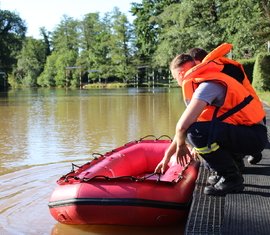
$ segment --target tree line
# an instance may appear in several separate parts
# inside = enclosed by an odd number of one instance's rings
[[[130,23],[126,15],[116,8],[102,16],[98,13],[88,13],[81,19],[77,19],[64,15],[61,21],[52,32],[48,32],[46,28],[40,28],[41,40],[25,36],[27,30],[26,23],[16,13],[0,9],[0,72],[8,73],[8,82],[13,87],[23,86],[30,87],[40,86],[45,87],[78,87],[82,83],[105,82],[117,81],[126,83],[135,79],[140,83],[152,76],[164,78],[169,76],[168,65],[171,60],[176,54],[187,51],[193,47],[201,47],[209,51],[225,41],[234,44],[233,55],[234,59],[253,58],[261,52],[267,51],[267,42],[270,38],[270,1],[266,0],[167,0],[142,0],[141,3],[132,3],[130,11],[134,17],[134,22]]]

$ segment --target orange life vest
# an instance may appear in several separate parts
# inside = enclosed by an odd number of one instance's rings
[[[240,124],[247,125],[252,125],[261,121],[266,116],[261,102],[255,91],[251,85],[247,77],[241,64],[224,56],[229,53],[232,48],[232,45],[228,43],[223,43],[207,55],[202,62],[189,70],[185,75],[182,86],[183,94],[185,101],[191,100],[193,93],[200,83],[206,81],[214,81],[223,84],[226,88],[226,94],[223,106],[218,109],[214,106],[208,105],[203,111],[199,118],[199,121],[209,121],[216,117],[222,121],[236,125]],[[223,72],[226,65],[232,65],[238,67],[243,75],[243,79],[240,81]],[[215,116],[213,112],[217,112]]]
[[[232,49],[233,48],[232,44],[226,43],[224,43],[222,44],[213,50],[204,58],[202,62],[213,60],[219,58],[219,57],[227,55]]]
[[[204,64],[212,63],[216,63],[217,71],[219,70],[221,72],[225,73],[230,76],[234,78],[241,83],[242,83],[245,88],[251,93],[254,98],[259,100],[259,97],[258,97],[247,76],[242,65],[236,61],[235,61],[224,56],[229,53],[232,49],[233,48],[232,44],[227,43],[223,43],[212,51],[206,56],[202,62]],[[227,72],[231,69],[236,69],[238,68],[238,74],[241,73],[240,76],[242,78],[238,79],[237,77],[233,76],[233,73]],[[229,66],[232,65],[232,67]]]
[[[216,118],[220,120],[231,124],[238,125],[253,125],[258,123],[265,117],[265,113],[261,103],[259,99],[254,98],[253,94],[241,84],[233,78],[223,73],[219,72],[218,66],[214,63],[208,63],[207,66],[200,64],[190,69],[185,75],[182,85],[183,95],[185,100],[191,100],[193,94],[196,89],[200,83],[207,81],[211,81],[220,83],[226,87],[226,92],[224,104],[218,108],[215,106],[207,105],[199,117],[197,121],[210,121]]]

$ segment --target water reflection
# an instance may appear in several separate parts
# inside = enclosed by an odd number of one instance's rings
[[[180,226],[160,229],[117,226],[68,226],[57,224],[50,215],[47,205],[50,195],[56,185],[55,181],[62,175],[70,170],[70,163],[82,164],[90,159],[92,152],[104,153],[125,143],[150,134],[157,136],[166,135],[173,136],[176,122],[184,108],[178,89],[135,89],[99,90],[78,90],[46,89],[11,91],[0,94],[0,182],[1,186],[0,197],[0,234],[108,234],[128,234],[179,234]]]
[[[64,225],[59,223],[55,225],[52,231],[51,235],[72,235],[76,234],[81,235],[117,235],[127,235],[125,234],[134,235],[168,235],[166,234],[173,235],[179,235],[184,233],[183,228],[183,224],[185,223],[178,223],[180,224],[176,226],[160,227],[144,227],[124,226],[102,225]]]
[[[167,92],[163,90],[158,90],[153,93],[146,90],[140,90],[136,93],[137,89],[102,90],[86,91],[80,90],[76,91],[56,90],[49,90],[33,90],[17,92],[9,92],[7,98],[1,98],[0,106],[0,131],[1,135],[0,146],[1,156],[0,160],[2,173],[12,170],[13,167],[19,167],[57,162],[71,158],[88,158],[92,152],[103,152],[129,141],[151,134],[158,136],[165,134],[172,136],[177,118],[183,109],[182,103],[179,102],[179,97],[178,90]]]

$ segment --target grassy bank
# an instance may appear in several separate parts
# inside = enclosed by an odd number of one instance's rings
[[[93,89],[104,88],[111,89],[118,88],[135,87],[136,85],[137,84],[117,83],[95,83],[91,84],[88,84],[83,86],[84,89]],[[157,87],[178,87],[177,83],[173,82],[169,83],[171,84],[165,83],[155,83],[154,86]],[[144,83],[140,84],[140,87],[151,87],[154,85],[151,83]]]
[[[268,92],[258,92],[258,94],[261,99],[262,100],[268,105],[270,106],[270,91],[266,91]]]
[[[95,83],[93,84],[88,84],[83,87],[85,89],[91,89],[106,88],[110,89],[119,88],[125,88],[131,85],[127,84],[128,83]],[[270,91],[266,91],[268,92],[257,92],[259,96],[266,104],[270,106]],[[170,87],[178,87],[177,83],[173,81],[170,83]],[[168,86],[168,84],[154,84],[157,86]],[[150,85],[148,84],[144,84],[141,86],[145,86],[146,87]]]
[[[95,83],[91,84],[88,84],[83,86],[84,89],[89,89],[104,88],[123,88],[127,87],[127,84],[125,83]]]

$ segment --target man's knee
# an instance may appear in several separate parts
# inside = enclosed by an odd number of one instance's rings
[[[203,147],[207,145],[208,141],[209,134],[210,122],[196,122],[192,124],[187,131],[187,138],[188,140],[193,146],[198,147]]]

